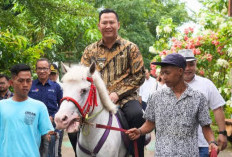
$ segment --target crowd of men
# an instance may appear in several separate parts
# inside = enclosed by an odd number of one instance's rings
[[[139,157],[144,157],[144,152],[145,134],[146,134],[156,129],[156,135],[155,156],[198,156],[203,157],[208,156],[212,149],[220,151],[226,148],[227,144],[223,108],[225,102],[214,85],[210,80],[196,75],[196,59],[191,50],[183,50],[178,53],[174,53],[166,56],[161,62],[154,62],[151,64],[161,66],[161,77],[166,86],[161,86],[154,78],[150,77],[148,69],[145,74],[143,59],[142,56],[136,44],[124,39],[117,34],[120,27],[119,17],[115,11],[109,9],[105,9],[100,12],[98,27],[102,35],[102,39],[86,47],[80,62],[88,67],[95,61],[97,70],[101,73],[102,78],[109,92],[109,96],[114,103],[120,106],[126,117],[128,124],[131,129],[127,131],[128,136],[133,140],[137,139],[138,143],[138,147]],[[40,156],[45,157],[54,157],[61,156],[61,147],[63,135],[63,131],[55,129],[54,117],[59,108],[60,102],[63,95],[62,88],[58,82],[59,71],[56,64],[51,64],[46,58],[41,58],[36,63],[36,69],[37,79],[32,80],[32,74],[31,69],[28,65],[22,64],[17,64],[10,69],[11,73],[11,79],[2,73],[0,77],[0,156],[4,157],[27,156],[36,157]],[[209,114],[209,108],[213,110],[214,116],[219,128],[219,134],[217,141],[210,127],[211,121]],[[75,150],[77,137],[76,135],[74,138],[70,138]],[[138,99],[137,90],[141,85],[139,102]],[[9,90],[10,84],[13,88],[14,94]],[[128,151],[134,156],[133,148]]]

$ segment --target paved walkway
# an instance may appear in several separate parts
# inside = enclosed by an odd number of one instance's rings
[[[67,134],[65,132],[63,141],[62,146],[62,156],[65,157],[75,157],[75,155],[70,142],[69,141]],[[153,132],[152,137],[152,139],[150,143],[145,147],[145,157],[154,157],[154,150],[155,144],[154,137],[155,139],[154,134]],[[227,149],[219,153],[218,157],[232,157],[232,148],[227,148]]]

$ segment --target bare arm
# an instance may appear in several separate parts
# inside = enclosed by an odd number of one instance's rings
[[[202,127],[202,130],[205,138],[209,144],[209,151],[210,153],[213,148],[218,152],[218,148],[216,144],[212,142],[215,141],[214,135],[212,130],[210,126],[211,125],[206,125]]]
[[[219,131],[224,131],[225,129],[225,118],[224,113],[222,107],[220,107],[218,108],[213,110],[216,122],[219,128]],[[220,151],[224,150],[227,146],[227,137],[221,134],[219,134],[218,138],[217,142],[218,140],[219,150],[222,150]]]
[[[140,104],[142,104],[142,96],[139,96],[138,99]]]
[[[146,120],[146,121],[138,130],[137,128],[133,128],[127,131],[126,134],[128,134],[130,139],[132,140],[136,140],[137,139],[142,135],[144,135],[152,131],[155,127],[155,123],[148,120]]]

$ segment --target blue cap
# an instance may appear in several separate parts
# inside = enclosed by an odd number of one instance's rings
[[[185,69],[186,65],[186,59],[181,55],[177,53],[173,53],[168,55],[160,62],[152,62],[151,64],[157,65],[164,66],[170,65],[179,67],[180,68]]]

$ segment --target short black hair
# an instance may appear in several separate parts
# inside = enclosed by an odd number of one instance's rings
[[[44,61],[48,62],[49,66],[49,69],[51,64],[50,61],[46,58],[41,58],[37,60],[36,63],[36,69],[37,67],[38,62],[43,61]]]
[[[8,82],[10,78],[8,76],[4,74],[0,74],[0,78],[5,78]]]
[[[118,14],[113,10],[111,9],[103,9],[99,14],[99,23],[100,21],[101,15],[104,13],[114,13],[117,19],[118,22],[119,20]]]
[[[30,71],[31,74],[31,70],[30,66],[29,66],[25,64],[17,64],[13,66],[12,66],[11,70],[10,68],[11,74],[12,79],[13,77],[18,75],[19,72],[24,71]]]

